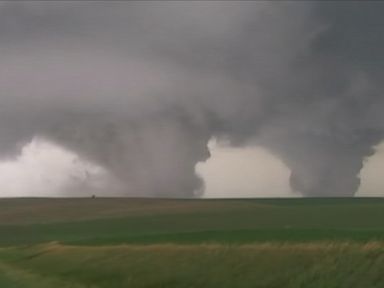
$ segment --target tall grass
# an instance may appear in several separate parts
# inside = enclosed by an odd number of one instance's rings
[[[271,243],[240,245],[204,244],[198,245],[181,245],[169,244],[144,246],[132,245],[89,247],[68,246],[57,244],[42,245],[21,249],[7,249],[0,252],[4,259],[2,265],[6,265],[8,270],[19,271],[15,274],[7,276],[17,278],[23,275],[30,281],[24,287],[58,287],[143,288],[161,287],[174,288],[194,287],[243,288],[274,287],[295,288],[299,287],[314,288],[344,288],[365,288],[384,287],[384,244],[371,242],[364,244],[338,243],[311,243],[281,244]],[[42,283],[49,286],[37,286]],[[5,288],[14,286],[0,286]]]
[[[320,199],[208,200],[100,199],[0,199],[0,276],[0,288],[188,288],[196,287],[207,288],[301,288],[367,288],[384,287],[384,199]]]

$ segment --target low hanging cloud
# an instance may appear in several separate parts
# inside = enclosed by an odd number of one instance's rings
[[[208,141],[213,138],[224,139],[237,147],[255,145],[263,147],[280,159],[292,172],[290,179],[292,189],[306,196],[350,196],[357,192],[363,159],[373,153],[373,147],[381,141],[384,130],[383,65],[381,54],[384,47],[384,4],[376,2],[154,2],[5,2],[0,5],[0,152],[4,159],[17,156],[21,148],[35,137],[42,137],[103,168],[114,177],[124,195],[178,197],[197,196],[204,192],[203,182],[195,173],[196,164],[209,158]]]

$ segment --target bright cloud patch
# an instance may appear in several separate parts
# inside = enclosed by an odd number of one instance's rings
[[[383,177],[384,165],[384,142],[383,142],[375,148],[376,152],[374,155],[366,159],[366,160],[360,174],[361,180],[361,185],[356,195],[357,196],[384,197],[384,181]]]
[[[293,193],[289,186],[289,182],[290,170],[277,158],[262,148],[257,147],[235,148],[217,142],[213,140],[209,145],[211,153],[211,158],[204,162],[198,164],[196,168],[198,174],[203,177],[206,187],[205,197],[210,198],[221,197],[230,198],[253,197],[294,197],[300,196]]]
[[[102,168],[82,160],[76,155],[55,145],[40,139],[35,139],[23,148],[20,155],[16,159],[8,160],[0,164],[0,197],[39,196],[49,196],[51,197],[67,195],[70,191],[72,196],[87,196],[91,193],[94,193],[102,187],[107,175]]]

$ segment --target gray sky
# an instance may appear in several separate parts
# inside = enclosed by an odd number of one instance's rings
[[[0,2],[0,152],[6,164],[4,187],[31,164],[26,159],[39,159],[41,152],[55,170],[41,170],[32,182],[31,191],[41,190],[44,182],[36,179],[49,179],[54,171],[66,171],[60,179],[55,178],[55,194],[71,196],[90,191],[111,195],[178,197],[204,196],[204,178],[207,186],[206,197],[221,187],[212,188],[217,177],[233,178],[230,191],[223,194],[252,195],[252,187],[266,196],[291,195],[318,196],[351,196],[361,191],[359,175],[365,159],[373,155],[375,146],[381,142],[384,129],[383,62],[381,57],[384,46],[384,3],[376,1],[354,2],[266,2],[254,1],[172,2],[33,1],[29,2]],[[210,151],[208,144],[213,138],[221,143]],[[371,191],[368,183],[364,181],[366,191]],[[228,160],[234,152],[237,159]],[[250,158],[259,165],[250,165]]]

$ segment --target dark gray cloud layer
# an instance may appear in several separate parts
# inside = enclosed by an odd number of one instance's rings
[[[16,154],[21,147],[35,136],[44,137],[104,167],[119,180],[126,195],[190,197],[203,191],[202,182],[194,173],[196,163],[209,157],[207,143],[211,137],[225,137],[234,145],[252,144],[264,146],[285,162],[292,171],[291,187],[307,196],[349,196],[354,194],[359,185],[358,175],[364,158],[372,154],[372,147],[381,141],[384,128],[383,113],[384,103],[383,92],[384,3],[375,2],[98,2],[2,2],[0,9],[0,152],[5,158]]]

